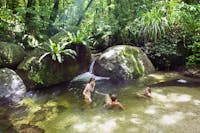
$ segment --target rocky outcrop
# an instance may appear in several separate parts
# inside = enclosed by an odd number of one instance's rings
[[[140,48],[126,45],[117,45],[119,46],[115,46],[108,48],[99,58],[98,57],[94,66],[94,74],[102,76],[110,77],[111,79],[118,80],[129,80],[137,78],[145,74],[151,73],[151,72],[155,71],[155,69],[151,62],[146,55]]]
[[[1,68],[6,67],[16,67],[23,59],[25,55],[25,52],[22,47],[19,46],[15,44],[11,43],[4,42],[0,42],[0,66]]]
[[[2,68],[4,69],[0,69],[0,98],[6,98],[10,99],[13,102],[17,102],[21,100],[21,99],[24,95],[26,91],[26,87],[23,82],[21,78],[12,70],[7,68]]]
[[[81,46],[77,46],[74,50],[75,50],[77,54],[76,59],[71,58],[70,56],[64,56],[64,60],[62,64],[56,61],[53,61],[51,55],[46,56],[41,62],[38,61],[39,59],[44,53],[43,51],[36,49],[19,65],[17,71],[19,74],[23,79],[28,88],[31,89],[37,88],[46,87],[64,82],[66,82],[66,83],[70,81],[77,75],[84,71],[87,71],[88,66],[89,68],[90,60],[91,56],[90,51],[86,46],[80,45]]]
[[[184,73],[184,75],[191,77],[195,77],[200,79],[200,68],[188,68]]]

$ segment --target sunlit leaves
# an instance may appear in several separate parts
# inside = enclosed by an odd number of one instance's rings
[[[164,5],[160,7],[155,7],[153,8],[149,11],[145,13],[138,19],[136,19],[136,25],[138,25],[139,31],[138,33],[140,38],[141,37],[145,39],[143,40],[148,40],[155,41],[163,35],[164,35],[169,28],[170,24],[170,22],[166,13],[167,12],[164,6]]]
[[[69,57],[74,58],[76,57],[76,53],[75,51],[71,49],[67,49],[66,46],[69,44],[65,43],[66,44],[52,42],[50,39],[48,44],[44,44],[40,46],[38,46],[39,48],[45,50],[43,51],[47,51],[40,57],[39,62],[41,62],[43,58],[45,58],[47,55],[51,55],[52,59],[52,60],[57,61],[60,63],[62,63],[64,60],[64,55],[71,56]]]
[[[28,45],[34,48],[35,47],[39,46],[39,43],[37,39],[32,35],[25,34],[22,39],[25,40],[27,40]]]

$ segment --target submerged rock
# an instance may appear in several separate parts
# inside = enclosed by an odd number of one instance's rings
[[[32,125],[31,125],[24,124],[20,126],[19,132],[22,133],[43,133],[46,132],[42,129],[36,126]]]
[[[96,61],[95,65],[94,66],[94,74],[100,75],[102,76],[111,77],[111,79],[118,80],[129,80],[137,78],[145,74],[148,74],[155,71],[155,69],[151,62],[146,55],[140,48],[126,45],[120,45],[112,47],[111,47],[106,50]]]
[[[1,69],[3,67],[16,67],[23,59],[25,55],[25,50],[24,52],[23,48],[15,44],[11,43],[4,42],[0,42],[0,65]]]
[[[18,102],[24,95],[26,91],[26,87],[23,82],[21,78],[12,70],[7,68],[3,68],[5,69],[0,69],[0,98],[8,98],[12,100],[14,102]]]

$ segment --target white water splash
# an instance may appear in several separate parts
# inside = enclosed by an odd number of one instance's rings
[[[92,75],[93,71],[93,70],[96,59],[94,59],[91,64],[89,68],[89,73],[91,73]]]
[[[97,76],[89,72],[87,72],[82,74],[81,74],[77,76],[74,78],[73,79],[71,82],[80,82],[80,81],[84,82],[88,82],[91,77],[92,79],[92,77],[96,79],[94,80],[109,80],[110,78],[109,77],[105,77]]]

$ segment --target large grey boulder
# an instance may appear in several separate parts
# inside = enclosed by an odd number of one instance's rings
[[[21,97],[22,99],[26,91],[26,87],[23,82],[21,78],[12,70],[7,68],[3,68],[1,69],[0,70],[0,98],[7,98],[13,101],[13,102],[17,102],[21,100]]]
[[[128,80],[135,79],[145,74],[147,74],[155,71],[155,69],[151,62],[146,55],[140,48],[127,45],[117,45],[119,46],[114,46],[109,48],[99,57],[98,57],[94,66],[94,74],[102,76],[109,77],[112,79],[117,80]]]
[[[1,68],[6,67],[16,67],[23,59],[25,55],[25,52],[21,46],[11,43],[4,42],[0,42],[0,66]]]

